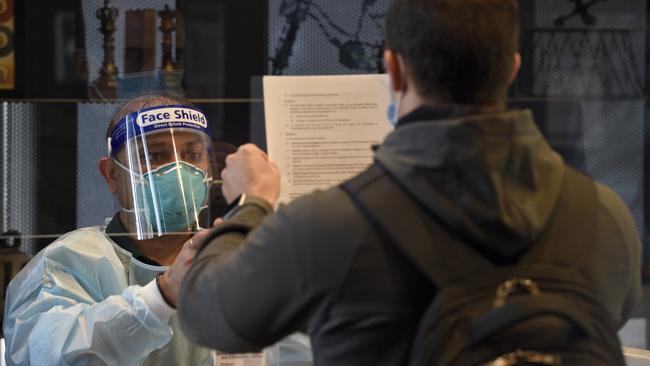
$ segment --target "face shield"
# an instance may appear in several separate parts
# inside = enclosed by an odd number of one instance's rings
[[[171,233],[185,233],[209,226],[209,222],[201,223],[201,217],[209,219],[209,215],[201,215],[201,211],[207,208],[210,188],[213,181],[212,170],[213,158],[207,120],[202,112],[192,107],[173,105],[164,105],[144,109],[127,115],[116,124],[108,140],[109,155],[120,168],[116,177],[117,183],[117,196],[124,211],[128,212],[130,230],[134,231],[140,241]]]

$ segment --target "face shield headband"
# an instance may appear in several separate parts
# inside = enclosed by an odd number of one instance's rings
[[[134,138],[151,132],[168,129],[180,128],[197,130],[203,133],[209,137],[210,133],[208,127],[206,116],[198,109],[186,106],[178,105],[163,105],[148,108],[131,113],[118,121],[108,138],[108,156],[113,157],[125,143],[128,138]]]

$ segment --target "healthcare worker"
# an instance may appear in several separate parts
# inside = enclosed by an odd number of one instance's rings
[[[190,344],[178,327],[175,312],[161,288],[174,285],[174,278],[189,268],[202,232],[192,239],[194,232],[210,225],[206,214],[210,185],[214,182],[212,168],[214,163],[206,116],[183,100],[167,96],[152,95],[137,97],[121,106],[110,125],[107,139],[108,156],[99,160],[99,171],[123,208],[104,226],[82,228],[63,235],[33,258],[9,285],[5,312],[6,362],[10,365],[211,365],[219,358],[212,351]],[[286,354],[294,360],[308,362],[311,357],[308,344],[302,337],[297,336],[285,341]],[[281,362],[282,343],[264,352],[265,365],[291,365],[291,361]]]

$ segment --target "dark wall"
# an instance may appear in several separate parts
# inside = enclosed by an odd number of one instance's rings
[[[82,98],[86,97],[85,71],[82,58],[78,59],[77,64],[69,66],[78,69],[77,74],[64,81],[56,81],[55,76],[54,56],[56,44],[55,39],[55,19],[63,14],[72,14],[65,21],[70,34],[82,34],[76,31],[81,28],[80,10],[80,0],[61,0],[53,1],[31,0],[14,0],[15,12],[16,72],[17,89],[12,92],[0,92],[0,97],[37,98]],[[75,42],[77,46],[83,42]]]
[[[187,19],[187,37],[184,84],[188,98],[250,98],[251,94],[250,86],[252,77],[265,74],[266,32],[267,13],[265,1],[203,0],[189,0],[182,3]],[[208,114],[213,124],[214,139],[226,141],[235,144],[240,144],[250,140],[249,121],[249,103],[231,103],[202,103],[201,106]]]

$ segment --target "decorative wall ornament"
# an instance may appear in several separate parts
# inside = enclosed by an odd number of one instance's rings
[[[342,73],[372,73],[383,72],[383,24],[389,0],[366,0],[355,2],[332,2],[321,0],[269,0],[269,33],[273,38],[269,39],[269,73],[277,75],[285,74]],[[304,59],[312,56],[323,64],[327,59],[329,71],[323,70],[322,66]],[[320,58],[314,54],[322,54]],[[335,58],[329,59],[334,54]]]
[[[554,21],[555,25],[559,26],[563,26],[566,22],[568,20],[574,17],[580,17],[584,25],[588,26],[592,26],[597,24],[597,18],[589,13],[589,9],[597,3],[603,1],[608,1],[606,0],[590,0],[586,2],[583,0],[566,0],[572,3],[574,3],[575,7],[572,12],[565,16],[561,16]]]
[[[99,70],[99,78],[92,83],[90,91],[91,98],[116,98],[118,69],[115,63],[115,56],[114,52],[115,48],[113,35],[116,29],[115,22],[119,15],[118,9],[109,6],[109,0],[104,0],[104,6],[96,11],[96,17],[100,20],[101,24],[100,30],[103,36],[103,62]]]

